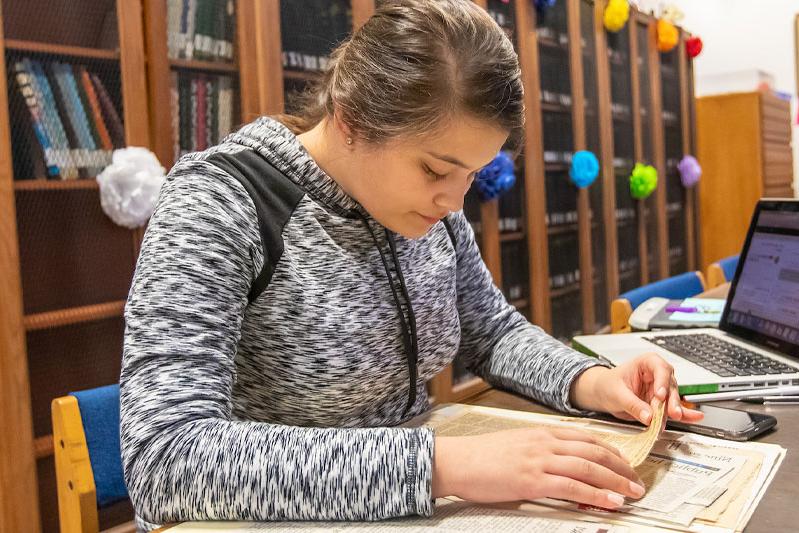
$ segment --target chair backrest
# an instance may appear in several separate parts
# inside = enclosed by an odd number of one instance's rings
[[[128,494],[124,481],[120,450],[119,385],[113,385],[73,393],[53,400],[52,407],[53,431],[61,532],[95,532],[99,530],[99,525],[97,509],[127,498]]]
[[[651,297],[660,297],[672,299],[678,299],[691,297],[701,293],[705,290],[705,281],[702,272],[696,272],[689,272],[661,280],[645,285],[624,293],[611,303],[611,332],[616,333],[629,331],[629,318],[633,310]]]
[[[707,279],[708,288],[714,288],[726,282],[731,281],[735,274],[739,259],[739,255],[734,255],[720,260],[708,266]]]

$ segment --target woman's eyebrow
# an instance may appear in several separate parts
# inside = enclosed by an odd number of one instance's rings
[[[461,167],[468,170],[470,168],[466,164],[455,158],[451,156],[438,154],[434,152],[428,152],[428,154],[436,158]]]

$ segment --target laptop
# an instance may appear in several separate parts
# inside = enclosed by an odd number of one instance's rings
[[[697,394],[799,384],[799,200],[782,200],[762,199],[756,206],[718,329],[706,328],[605,335],[576,336],[573,340],[574,349],[619,365],[643,353],[656,352],[674,367],[680,394]]]

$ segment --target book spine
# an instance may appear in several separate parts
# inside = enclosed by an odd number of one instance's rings
[[[37,142],[41,149],[46,167],[47,176],[54,177],[59,175],[59,166],[56,160],[54,147],[43,121],[44,100],[40,93],[33,88],[33,75],[30,70],[26,70],[24,63],[16,62],[15,67],[16,73],[15,78],[21,95],[27,108],[30,118],[30,126]]]
[[[99,100],[102,113],[109,130],[114,148],[120,148],[125,146],[125,141],[124,126],[111,98],[97,74],[91,73],[90,75],[94,88]]]
[[[204,74],[199,74],[196,79],[196,97],[197,129],[196,136],[198,141],[197,150],[203,150],[208,149],[207,138],[207,91],[206,78]]]
[[[26,58],[23,61],[27,70],[32,73],[32,84],[36,92],[42,95],[43,105],[43,116],[44,124],[50,138],[57,150],[56,156],[61,172],[61,179],[74,179],[78,177],[76,164],[72,157],[68,138],[63,124],[60,118],[54,96],[42,64]]]

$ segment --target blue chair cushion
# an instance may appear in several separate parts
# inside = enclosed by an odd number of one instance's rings
[[[692,297],[704,291],[702,283],[696,272],[689,272],[654,282],[621,294],[620,298],[629,300],[632,308],[636,308],[645,301],[653,297],[661,297],[671,299],[678,299]]]
[[[127,498],[128,493],[124,480],[120,447],[120,393],[119,384],[70,393],[77,398],[87,443],[96,489],[98,507],[103,507]]]
[[[732,281],[738,264],[739,259],[739,255],[735,255],[723,259],[718,262],[724,273],[726,281]]]

